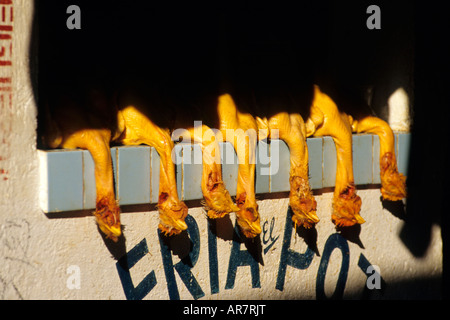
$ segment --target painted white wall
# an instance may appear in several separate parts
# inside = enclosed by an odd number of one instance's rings
[[[389,120],[389,124],[391,128],[395,131],[410,131],[410,103],[408,95],[404,89],[400,87],[392,93],[388,100]]]
[[[0,299],[125,299],[124,289],[116,265],[117,261],[100,236],[92,216],[57,219],[49,219],[39,208],[39,167],[36,146],[36,111],[29,81],[28,50],[32,11],[31,1],[26,0],[13,0],[14,18],[12,41],[13,66],[0,68],[0,77],[12,77],[12,107],[2,104],[0,113]],[[287,265],[284,287],[282,291],[276,289],[282,251],[288,205],[288,199],[265,200],[259,201],[262,224],[267,232],[261,235],[262,251],[271,243],[270,238],[277,239],[267,253],[262,255],[264,265],[259,264],[260,288],[252,288],[250,266],[237,267],[234,287],[225,290],[233,241],[229,240],[233,230],[229,220],[234,224],[235,215],[221,222],[217,240],[218,262],[218,293],[211,294],[210,266],[207,221],[201,208],[193,208],[188,211],[195,220],[199,230],[199,250],[198,259],[191,271],[204,294],[203,299],[316,299],[317,275],[327,239],[337,232],[330,220],[332,193],[326,192],[316,197],[320,222],[316,227],[318,256],[314,255],[309,266],[302,271]],[[406,223],[381,207],[379,189],[359,190],[363,202],[362,215],[367,222],[361,226],[359,234],[360,244],[347,240],[341,240],[349,245],[349,262],[348,277],[345,283],[344,298],[362,298],[367,277],[357,264],[362,253],[371,264],[377,265],[386,286],[383,291],[370,291],[372,297],[390,298],[439,296],[439,282],[430,280],[439,279],[442,273],[442,243],[439,226],[433,225],[427,252],[421,257],[415,257],[398,235]],[[122,253],[128,252],[145,239],[149,250],[129,272],[135,286],[154,270],[156,284],[144,299],[169,299],[169,292],[157,233],[158,213],[144,212],[122,213],[126,239]],[[339,277],[342,253],[337,249],[331,252],[325,279],[325,295],[331,296]],[[289,249],[299,253],[306,253],[305,239],[293,233]],[[177,272],[174,271],[178,291],[181,299],[193,299]],[[187,244],[186,239],[178,239],[177,251]],[[429,279],[426,285],[416,279]],[[179,262],[179,258],[174,254],[173,263]],[[246,250],[244,244],[239,249]]]

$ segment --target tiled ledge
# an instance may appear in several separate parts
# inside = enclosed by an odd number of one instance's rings
[[[45,151],[39,150],[40,172],[41,177],[40,202],[41,208],[45,213],[94,209],[96,196],[93,160],[89,152],[84,150],[55,150]],[[121,205],[156,203],[158,198],[160,159],[155,149],[147,146],[123,146],[111,148],[117,197]],[[268,145],[263,142],[258,143],[256,170],[256,194],[289,191],[289,151],[287,146],[282,140],[274,140]],[[311,189],[334,187],[336,167],[336,150],[332,138],[328,137],[307,138],[309,154],[309,170]],[[177,163],[176,167],[178,192],[181,200],[194,200],[202,198],[200,185],[202,168],[202,164],[189,164],[188,155],[193,159],[201,159],[201,151],[199,145],[177,144],[175,148]],[[379,140],[377,135],[353,135],[353,158],[355,183],[358,185],[379,184]],[[231,195],[235,196],[238,166],[236,155],[231,143],[221,143],[221,158],[227,160],[222,169],[224,181]],[[401,173],[407,174],[410,134],[406,133],[395,133],[398,168]],[[275,167],[275,157],[270,161],[259,161],[259,148],[271,154],[279,148],[279,165]],[[261,169],[264,169],[272,175],[263,175]]]

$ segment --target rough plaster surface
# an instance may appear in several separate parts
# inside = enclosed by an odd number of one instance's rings
[[[115,247],[104,241],[98,231],[92,216],[50,219],[39,210],[39,172],[38,157],[35,145],[36,113],[29,82],[28,59],[28,48],[32,8],[27,0],[13,2],[15,13],[13,41],[14,68],[1,70],[3,76],[11,74],[13,79],[13,98],[11,111],[3,107],[0,124],[0,191],[0,299],[125,299],[124,289],[116,267],[116,260],[145,239],[149,250],[129,271],[135,286],[151,272],[155,272],[156,284],[144,299],[169,299],[168,289],[157,231],[158,216],[156,211],[122,213],[122,221],[125,226],[125,241]],[[415,257],[399,236],[406,223],[381,206],[379,189],[358,190],[363,202],[362,215],[367,222],[354,232],[344,238],[349,247],[349,266],[343,297],[358,299],[368,295],[373,298],[413,298],[440,297],[440,277],[442,273],[442,243],[439,226],[433,224],[427,250],[423,256]],[[208,249],[207,220],[201,208],[191,208],[188,213],[195,219],[199,229],[200,248],[198,259],[191,271],[204,293],[203,299],[313,299],[317,297],[316,280],[326,241],[336,230],[330,220],[332,192],[326,192],[316,197],[320,222],[307,238],[317,251],[308,267],[302,270],[287,266],[283,291],[276,289],[288,204],[288,199],[259,200],[262,225],[267,222],[266,230],[270,231],[270,222],[274,219],[272,233],[263,233],[260,239],[262,252],[271,242],[266,239],[277,239],[267,253],[261,253],[263,264],[258,264],[260,288],[253,288],[250,266],[238,267],[233,288],[225,289],[232,246],[234,215],[219,222],[217,239],[219,287],[217,293],[211,294]],[[370,263],[378,266],[384,282],[382,290],[365,291],[367,276],[357,264],[362,253]],[[325,296],[330,297],[334,291],[341,267],[342,252],[335,250],[330,255],[324,284]],[[182,237],[175,241],[172,258],[175,265],[189,249],[189,239]],[[307,248],[305,237],[293,232],[289,249],[304,254]],[[180,299],[193,299],[178,273],[174,272]],[[71,286],[72,267],[79,271],[79,286]],[[247,250],[242,244],[239,250]]]
[[[9,207],[13,215],[2,215],[1,234],[1,299],[124,299],[125,295],[116,266],[113,245],[108,247],[102,239],[91,216],[65,219],[49,219],[40,211],[36,202],[34,208]],[[204,292],[204,299],[315,299],[317,274],[326,240],[337,231],[329,219],[331,192],[318,196],[318,210],[321,221],[317,226],[317,252],[308,268],[301,270],[288,266],[283,291],[277,290],[276,286],[288,203],[288,199],[264,200],[259,202],[263,224],[275,218],[272,239],[278,238],[267,254],[262,254],[264,265],[259,264],[260,288],[252,288],[252,278],[249,266],[238,267],[234,287],[230,289],[225,289],[231,250],[234,216],[220,221],[217,242],[218,258],[219,292],[211,295],[207,233],[208,223],[201,208],[190,209],[189,214],[196,220],[200,233],[200,248],[198,260],[191,271]],[[348,241],[350,255],[347,281],[345,285],[344,298],[362,298],[367,276],[357,265],[361,253],[373,264],[379,266],[381,275],[386,284],[384,291],[372,292],[373,296],[378,298],[439,297],[439,286],[432,282],[427,285],[411,283],[408,288],[415,291],[402,291],[397,284],[423,278],[438,279],[442,272],[442,246],[439,226],[433,227],[431,240],[426,255],[416,259],[398,237],[404,223],[382,207],[379,200],[379,190],[360,190],[360,194],[364,203],[362,211],[366,222],[352,241]],[[129,270],[134,284],[138,284],[146,276],[154,270],[157,284],[144,299],[168,299],[169,295],[157,232],[158,214],[154,212],[122,213],[122,219],[125,226],[125,245],[122,251],[129,251],[145,238],[150,251]],[[325,279],[325,293],[329,298],[334,291],[341,267],[341,252],[335,249],[331,254]],[[181,236],[174,246],[173,264],[181,260],[177,255],[185,255],[189,246],[189,239]],[[294,233],[291,240],[290,249],[303,254],[307,248],[304,238]],[[72,266],[79,268],[79,289],[70,287],[68,269]],[[193,299],[176,272],[175,273],[180,299]],[[271,236],[267,233],[261,236],[262,250],[268,246],[262,243]],[[246,250],[242,244],[240,250]]]

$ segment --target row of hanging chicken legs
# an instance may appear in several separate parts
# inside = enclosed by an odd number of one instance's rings
[[[335,143],[337,154],[336,178],[331,219],[337,227],[364,223],[364,219],[360,216],[361,200],[356,191],[353,174],[352,153],[352,132],[377,134],[380,139],[380,162],[381,192],[384,199],[395,201],[406,197],[405,177],[398,172],[394,147],[394,135],[388,124],[379,118],[370,116],[357,120],[340,111],[332,99],[315,86],[313,101],[310,108],[310,117],[304,121],[299,113],[280,112],[268,119],[245,113],[241,113],[230,95],[225,94],[218,97],[217,110],[220,123],[220,134],[216,134],[206,125],[186,129],[191,141],[200,144],[203,154],[203,168],[201,184],[206,212],[211,220],[236,211],[237,222],[243,234],[251,239],[261,233],[260,219],[255,194],[255,151],[258,139],[280,139],[286,142],[290,151],[290,186],[289,203],[293,213],[292,219],[296,226],[313,227],[319,220],[316,211],[316,202],[311,192],[308,175],[308,154],[306,138],[310,136],[331,136]],[[177,194],[175,167],[171,157],[174,144],[169,130],[159,127],[134,106],[130,105],[118,111],[116,133],[105,129],[88,129],[84,127],[58,132],[53,140],[53,147],[88,149],[92,155],[95,165],[97,202],[94,214],[100,230],[115,242],[121,234],[120,209],[115,197],[111,157],[109,144],[112,140],[125,145],[148,145],[154,147],[160,156],[160,174],[158,208],[160,220],[159,229],[167,235],[177,234],[188,228],[185,222],[188,210]],[[219,148],[220,141],[231,142],[239,160],[236,198],[234,203],[226,188],[222,176]]]

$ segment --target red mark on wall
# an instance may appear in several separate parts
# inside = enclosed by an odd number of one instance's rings
[[[13,114],[12,106],[13,102],[12,76],[13,74],[13,31],[14,11],[13,0],[0,0],[0,149],[3,154],[0,154],[0,161],[6,160],[9,150],[8,136],[11,131],[11,125]],[[4,180],[8,180],[8,170],[0,168],[0,181]]]
[[[12,93],[8,93],[12,91],[12,74],[13,38],[13,7],[12,0],[0,0],[0,104],[0,108],[10,107],[12,104]]]
[[[2,169],[0,167],[0,179],[5,180],[5,181],[8,180],[7,173],[8,175],[8,170]]]

